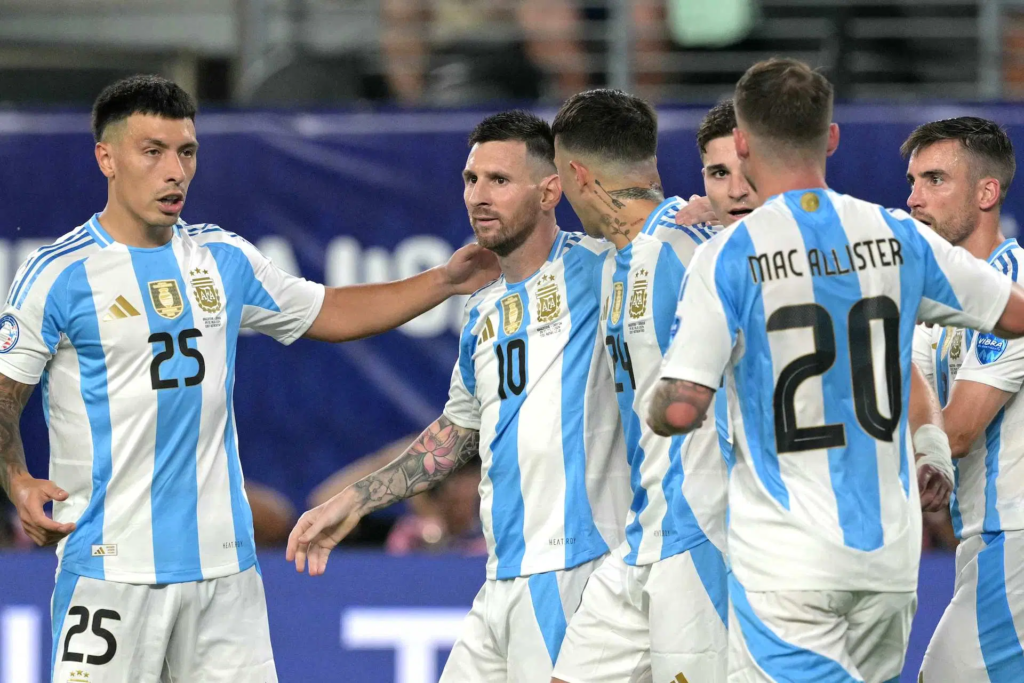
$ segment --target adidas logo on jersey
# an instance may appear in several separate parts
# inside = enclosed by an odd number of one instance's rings
[[[104,316],[103,321],[111,321],[128,317],[135,317],[141,315],[135,307],[122,296],[118,296],[113,304],[108,310],[107,314]]]
[[[92,545],[92,556],[94,557],[117,556],[117,544],[104,544],[102,545]]]

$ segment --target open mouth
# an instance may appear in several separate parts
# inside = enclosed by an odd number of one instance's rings
[[[180,193],[172,193],[161,197],[157,199],[162,211],[166,213],[175,213],[181,210],[184,200],[184,195]]]
[[[735,218],[741,218],[751,213],[754,209],[746,208],[738,208],[729,211],[729,214]]]

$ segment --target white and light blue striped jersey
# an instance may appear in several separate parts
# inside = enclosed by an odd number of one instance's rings
[[[661,375],[717,388],[725,371],[735,458],[730,477],[728,546],[733,573],[748,591],[792,590],[909,591],[916,589],[921,539],[921,514],[907,423],[913,332],[916,319],[992,330],[1005,307],[1012,282],[962,249],[953,247],[906,214],[824,189],[790,191],[776,197],[699,249],[685,278],[679,310],[680,326]]]
[[[950,502],[953,525],[958,537],[965,538],[979,534],[1024,529],[1024,403],[1018,396],[1024,379],[1024,341],[1002,339],[990,333],[981,334],[971,329],[933,326],[930,330],[921,326],[917,332],[927,339],[923,346],[930,355],[926,362],[934,376],[935,387],[942,405],[946,405],[954,380],[976,381],[1013,395],[972,445],[967,455],[954,461],[956,475],[954,492]],[[1007,239],[988,258],[989,264],[1018,283],[1023,281],[1024,251],[1014,239]]]
[[[57,548],[63,570],[83,576],[135,584],[161,584],[216,578],[246,570],[256,563],[251,514],[243,488],[232,403],[238,328],[253,328],[287,344],[301,336],[319,313],[325,288],[281,272],[244,239],[213,225],[175,225],[170,243],[158,248],[135,248],[113,241],[95,215],[89,222],[31,255],[19,270],[0,318],[5,341],[0,358],[0,373],[25,384],[40,384],[50,440],[50,478],[70,494],[66,501],[54,503],[54,519],[78,526]]]
[[[629,496],[628,476],[620,422],[608,367],[598,346],[599,306],[595,275],[609,245],[577,234],[559,231],[545,265],[524,281],[510,284],[503,277],[473,295],[467,303],[459,354],[444,415],[459,426],[479,430],[482,465],[481,518],[489,553],[486,576],[491,579],[505,579],[574,567],[602,555],[621,542]]]
[[[714,235],[710,230],[676,226],[673,217],[685,202],[673,196],[661,204],[649,217],[642,232],[623,248],[608,252],[602,271],[602,343],[613,376],[631,472],[632,499],[625,530],[629,551],[623,559],[629,564],[642,566],[679,554],[711,538],[720,551],[725,548],[724,527],[727,474],[714,419],[691,435],[666,438],[655,435],[646,424],[645,409],[649,390],[656,383],[675,319],[678,295],[683,276],[696,248]]]

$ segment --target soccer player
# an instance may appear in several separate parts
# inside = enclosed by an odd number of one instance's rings
[[[108,205],[81,226],[31,255],[18,272],[0,316],[0,479],[32,540],[41,545],[58,543],[59,568],[52,603],[52,680],[64,683],[74,670],[97,682],[173,681],[276,681],[264,595],[255,553],[251,512],[244,494],[232,408],[237,337],[241,326],[260,331],[287,345],[302,336],[334,342],[363,337],[397,326],[455,293],[470,291],[497,275],[489,254],[476,245],[457,253],[445,266],[398,283],[335,289],[284,274],[241,237],[210,224],[186,225],[179,219],[198,160],[194,102],[178,85],[157,76],[139,76],[117,82],[100,93],[93,110],[96,160],[108,183]],[[50,435],[50,481],[29,475],[18,429],[23,406],[39,382]],[[53,520],[44,515],[43,504],[53,500]]]
[[[927,683],[1024,680],[1024,655],[1021,648],[1024,608],[1018,597],[1024,590],[1024,442],[1024,404],[1018,397],[1024,377],[1024,343],[961,327],[919,327],[916,347],[926,351],[915,359],[933,369],[957,473],[951,508],[954,530],[962,541],[957,550],[957,576],[954,596],[934,633],[922,664],[921,677]],[[1014,150],[1008,136],[996,123],[973,116],[930,122],[915,129],[900,150],[909,160],[907,177],[912,189],[908,202],[912,215],[953,245],[959,246],[1020,283],[1024,252],[1015,239],[1005,239],[1000,227],[1000,210],[1015,172]]]
[[[323,574],[330,551],[365,514],[433,487],[478,452],[482,460],[481,517],[489,551],[485,580],[443,672],[442,682],[548,681],[570,617],[595,566],[621,542],[629,495],[628,471],[612,382],[596,336],[600,310],[592,285],[596,269],[610,245],[558,229],[554,212],[563,192],[555,169],[552,131],[546,122],[526,112],[512,111],[485,118],[469,136],[470,152],[463,172],[465,204],[478,242],[497,254],[504,275],[469,298],[448,402],[441,416],[393,463],[366,477],[301,517],[289,540],[288,557],[301,572],[308,560],[310,574]]]
[[[579,683],[674,680],[681,674],[688,681],[725,681],[727,596],[724,550],[726,467],[714,423],[686,437],[661,438],[641,423],[641,401],[655,381],[669,340],[683,274],[696,248],[714,235],[705,226],[675,226],[674,215],[685,203],[678,197],[665,198],[657,166],[657,117],[651,106],[641,99],[616,90],[599,89],[577,94],[565,102],[554,119],[555,161],[565,194],[589,235],[606,238],[616,247],[603,258],[596,278],[601,290],[602,312],[599,340],[612,373],[626,440],[626,454],[631,470],[632,502],[625,529],[626,541],[607,558],[588,583],[581,606],[571,620],[552,680]]]
[[[1016,337],[1024,333],[1024,290],[963,250],[956,249],[908,216],[826,189],[825,157],[838,146],[839,129],[832,123],[832,87],[821,74],[794,60],[775,59],[753,65],[737,83],[735,144],[745,176],[758,193],[771,199],[698,251],[687,272],[679,308],[680,325],[651,399],[648,420],[658,434],[687,433],[699,425],[724,374],[729,396],[735,458],[729,481],[730,628],[729,675],[733,681],[891,681],[900,675],[914,610],[921,537],[920,496],[910,474],[915,463],[908,439],[922,420],[903,410],[910,393],[912,335],[916,319],[957,324]]]

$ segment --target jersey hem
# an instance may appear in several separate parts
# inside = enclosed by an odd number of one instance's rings
[[[993,300],[993,307],[988,319],[984,320],[985,325],[979,330],[986,333],[991,332],[998,323],[1004,311],[1009,300],[1014,282],[1010,277],[1004,277],[1000,279],[1001,287],[997,293]]]
[[[166,573],[161,573],[161,577],[170,577],[165,581],[155,581],[155,572],[140,573],[136,572],[113,572],[83,567],[75,562],[61,561],[60,570],[79,576],[97,580],[136,585],[160,585],[180,583],[187,583],[221,578],[244,572],[256,565],[256,555],[254,554],[241,562],[218,566],[204,570],[189,569]]]
[[[688,381],[716,391],[721,382],[721,375],[715,376],[714,373],[704,370],[684,367],[677,369],[668,366],[661,371],[660,379],[668,379]]]
[[[0,373],[15,381],[24,384],[33,386],[38,384],[41,378],[41,374],[33,378],[32,375],[26,373],[12,365],[0,355]]]
[[[630,546],[628,554],[624,556],[623,560],[626,565],[633,567],[646,567],[685,553],[705,543],[710,542],[710,538],[705,537],[662,547],[661,556],[651,558],[646,560],[639,555],[633,562],[627,559],[634,551]]]
[[[981,370],[965,369],[961,367],[956,376],[956,379],[962,379],[980,383],[1010,393],[1016,393],[1020,391],[1022,383],[1004,379],[999,377],[994,377]]]
[[[322,309],[326,293],[326,287],[320,284],[317,290],[317,295],[307,311],[300,321],[288,335],[279,340],[283,345],[287,346],[293,343],[305,334],[315,321]]]

